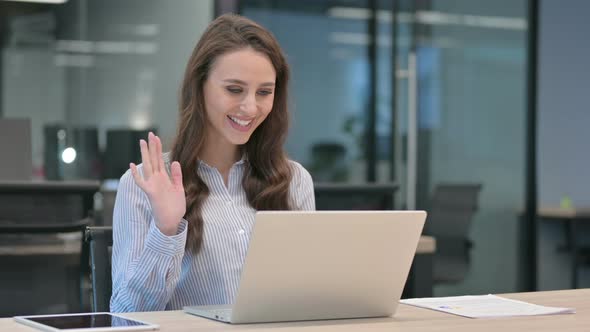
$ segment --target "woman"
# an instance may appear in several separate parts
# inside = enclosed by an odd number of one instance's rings
[[[110,310],[116,312],[179,309],[186,305],[230,304],[234,300],[256,210],[314,210],[315,206],[311,176],[301,165],[286,158],[283,148],[288,124],[287,93],[289,69],[281,49],[272,34],[251,20],[235,15],[223,15],[212,22],[201,37],[188,62],[180,95],[180,114],[177,135],[170,153],[162,154],[162,144],[158,137],[150,133],[147,141],[140,140],[142,165],[130,164],[130,170],[122,176],[116,198],[113,226],[113,288]]]

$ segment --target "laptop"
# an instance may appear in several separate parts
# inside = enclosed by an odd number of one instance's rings
[[[426,218],[426,212],[422,211],[264,211],[256,213],[255,221],[234,304],[214,306],[187,306],[182,309],[188,313],[232,324],[358,318],[365,317],[386,317],[394,314],[403,290]]]

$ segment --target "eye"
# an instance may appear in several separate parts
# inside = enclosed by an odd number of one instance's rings
[[[233,94],[238,94],[242,92],[244,90],[240,87],[234,86],[228,86],[230,87],[226,87],[226,90]]]
[[[262,96],[265,96],[270,95],[274,92],[271,90],[262,90],[258,91],[258,94]]]

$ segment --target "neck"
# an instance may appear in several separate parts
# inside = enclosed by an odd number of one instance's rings
[[[215,167],[223,176],[225,180],[229,173],[230,168],[241,158],[240,152],[238,146],[227,143],[216,142],[213,140],[208,140],[208,143],[205,145],[200,157],[202,160],[210,166]]]

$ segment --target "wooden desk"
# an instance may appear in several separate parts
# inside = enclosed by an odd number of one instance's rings
[[[571,263],[572,269],[571,273],[572,277],[571,282],[572,288],[578,288],[578,262],[581,249],[576,236],[578,226],[580,222],[590,222],[590,208],[586,207],[578,208],[567,208],[543,206],[538,209],[537,218],[553,221],[563,222],[566,236],[566,243],[565,248],[570,254]]]
[[[366,319],[315,321],[280,323],[233,325],[222,323],[175,311],[132,313],[124,314],[129,317],[143,320],[160,325],[160,330],[164,332],[223,331],[230,330],[270,332],[275,331],[287,332],[294,331],[303,331],[307,332],[354,331],[389,332],[402,331],[406,332],[417,331],[451,331],[455,332],[472,331],[484,332],[525,331],[546,331],[575,332],[586,331],[590,325],[590,289],[504,294],[507,297],[547,306],[572,307],[578,312],[574,314],[528,317],[519,317],[495,319],[471,319],[401,304],[393,317]],[[1,318],[0,323],[0,331],[32,332],[37,330],[14,322],[12,318]]]

